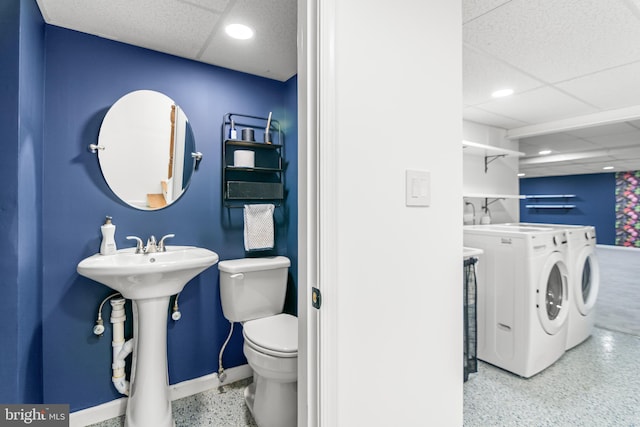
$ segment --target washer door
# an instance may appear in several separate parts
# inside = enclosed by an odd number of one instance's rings
[[[536,291],[536,307],[539,319],[543,328],[548,334],[553,335],[557,333],[563,326],[568,316],[568,271],[561,254],[557,252],[553,252],[549,257],[544,264]]]
[[[580,252],[576,260],[575,272],[577,274],[573,289],[571,289],[572,295],[574,295],[577,307],[580,313],[584,316],[588,315],[592,310],[595,305],[599,290],[600,277],[599,264],[594,248],[591,246],[584,246]]]

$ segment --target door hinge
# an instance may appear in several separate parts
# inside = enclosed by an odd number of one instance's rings
[[[322,295],[320,290],[314,287],[312,287],[312,295],[311,293],[312,301],[312,306],[317,309],[320,309],[322,302]]]

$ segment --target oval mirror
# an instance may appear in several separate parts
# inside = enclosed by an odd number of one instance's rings
[[[109,187],[124,203],[141,210],[156,210],[170,205],[183,195],[187,188],[196,165],[194,137],[186,115],[172,99],[161,93],[149,90],[138,90],[125,95],[112,105],[105,116],[99,131],[98,144],[98,158],[103,175]]]

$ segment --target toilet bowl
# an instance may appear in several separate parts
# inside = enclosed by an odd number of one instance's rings
[[[286,257],[271,257],[269,258],[249,258],[223,261],[218,264],[220,272],[220,293],[224,315],[230,322],[242,322],[244,342],[243,350],[248,363],[253,371],[253,383],[246,388],[244,394],[246,404],[259,427],[295,427],[297,423],[297,335],[298,327],[297,318],[291,315],[282,313],[286,291],[287,273],[290,262]]]
[[[254,372],[254,382],[245,391],[245,401],[258,425],[262,427],[279,426],[295,426],[297,421],[297,318],[287,314],[276,315],[246,322],[243,329],[244,343],[243,350],[249,365]]]

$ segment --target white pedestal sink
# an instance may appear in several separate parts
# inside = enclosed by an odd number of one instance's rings
[[[207,249],[189,246],[166,246],[166,252],[135,254],[135,248],[119,250],[113,255],[104,255],[96,254],[81,261],[76,268],[79,274],[99,282],[121,293],[122,297],[133,300],[134,328],[134,345],[129,396],[126,413],[125,427],[171,427],[175,425],[172,415],[168,381],[167,356],[167,315],[170,296],[180,292],[191,279],[218,262],[218,254]]]

